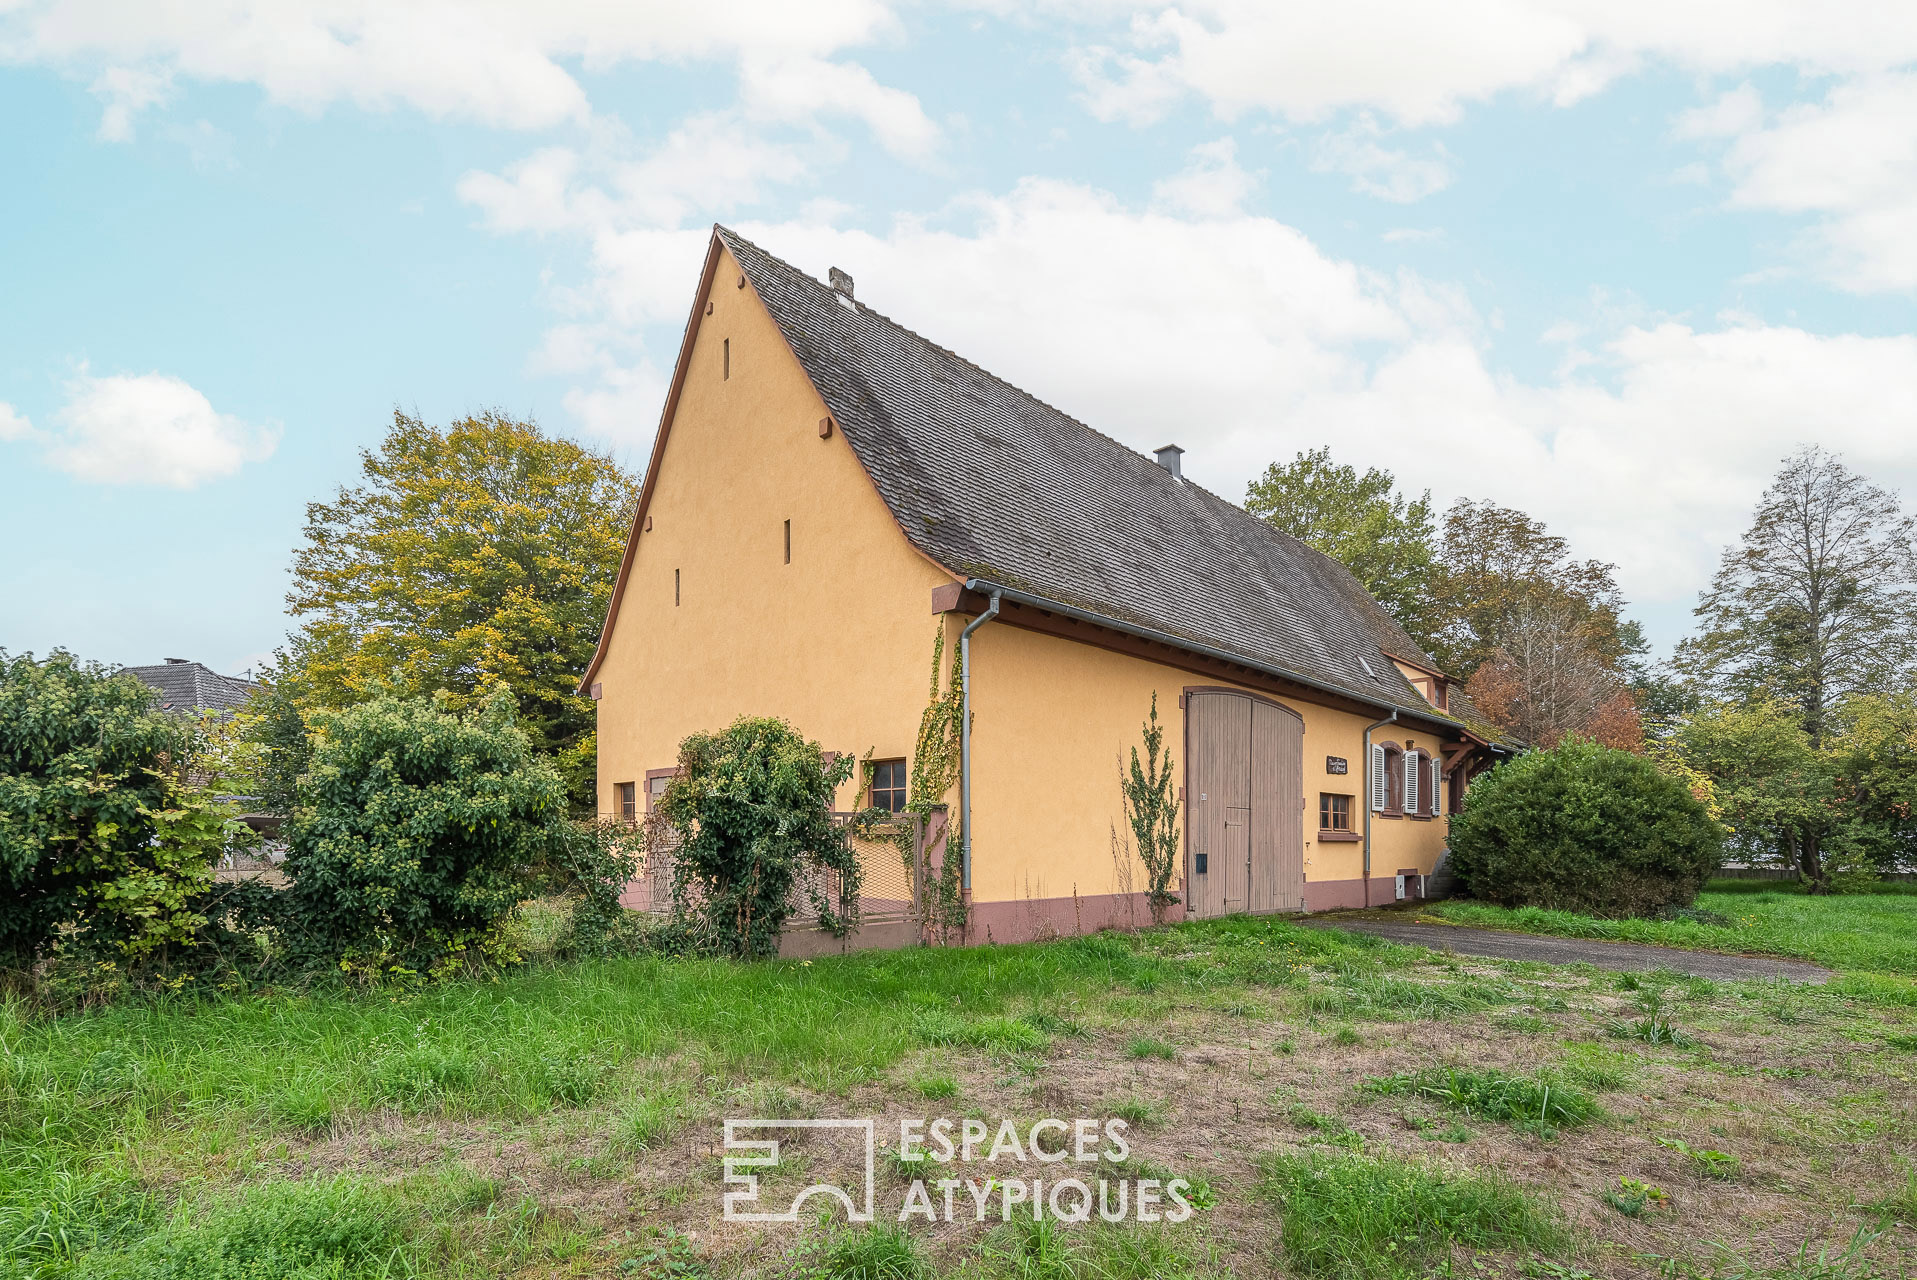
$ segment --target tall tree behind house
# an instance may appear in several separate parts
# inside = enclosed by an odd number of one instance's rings
[[[399,412],[379,449],[362,453],[362,483],[341,489],[333,501],[309,503],[303,545],[296,551],[288,610],[304,624],[292,641],[282,681],[303,706],[341,707],[387,692],[405,695],[446,691],[454,708],[479,705],[499,686],[509,689],[534,748],[555,756],[575,805],[590,805],[595,753],[593,706],[574,689],[596,646],[637,496],[637,483],[611,457],[490,410],[441,429]]]
[[[1917,520],[1902,513],[1897,498],[1848,468],[1838,457],[1812,445],[1789,458],[1759,502],[1752,524],[1737,546],[1725,548],[1715,577],[1695,610],[1701,631],[1678,646],[1676,664],[1710,695],[1747,702],[1776,698],[1796,708],[1813,749],[1823,746],[1838,707],[1848,695],[1909,684],[1917,658],[1917,563],[1912,559]]]

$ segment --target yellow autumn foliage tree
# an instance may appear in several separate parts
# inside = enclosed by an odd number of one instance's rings
[[[477,706],[502,686],[511,692],[533,747],[556,758],[575,804],[590,803],[595,751],[592,703],[574,691],[598,640],[637,497],[639,483],[610,456],[543,432],[536,424],[488,411],[439,428],[399,411],[379,449],[362,451],[361,482],[307,508],[303,543],[295,554],[288,611],[302,621],[281,672],[304,707],[343,707],[386,693],[407,696],[445,690],[454,709]]]

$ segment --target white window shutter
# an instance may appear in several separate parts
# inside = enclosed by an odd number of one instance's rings
[[[1421,758],[1417,754],[1407,752],[1404,758],[1404,787],[1403,810],[1408,814],[1420,813],[1419,800],[1420,789],[1419,785],[1420,773],[1419,762]]]
[[[1431,762],[1432,766],[1431,776],[1432,788],[1430,811],[1433,816],[1441,816],[1443,812],[1443,766],[1441,757],[1433,757]]]
[[[1381,811],[1385,808],[1388,794],[1388,779],[1386,775],[1386,753],[1382,745],[1374,745],[1370,747],[1371,756],[1370,767],[1371,808],[1375,811]]]

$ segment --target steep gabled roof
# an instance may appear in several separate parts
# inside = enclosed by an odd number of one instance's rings
[[[156,690],[158,709],[182,714],[203,710],[229,711],[243,705],[258,687],[254,681],[222,675],[195,661],[169,659],[163,664],[126,667],[121,670],[138,678]]]
[[[1439,719],[1386,654],[1437,667],[1341,564],[1145,457],[833,289],[720,226],[714,233],[738,261],[908,538],[921,552],[962,579],[978,579],[1228,653],[1381,706],[1400,706]]]

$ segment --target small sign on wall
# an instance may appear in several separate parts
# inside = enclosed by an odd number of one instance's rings
[[[1326,773],[1333,775],[1348,775],[1348,763],[1346,758],[1331,756],[1327,756],[1326,763]]]

